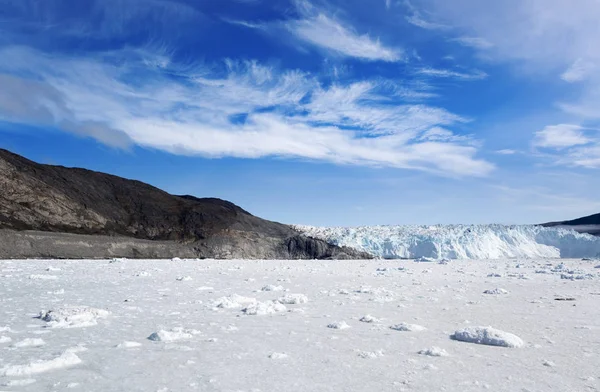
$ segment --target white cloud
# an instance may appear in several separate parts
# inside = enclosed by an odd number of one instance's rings
[[[311,75],[297,71],[282,71],[253,62],[227,61],[223,68],[198,66],[179,69],[163,57],[137,51],[115,52],[87,59],[51,56],[28,50],[13,48],[0,51],[0,73],[4,73],[0,104],[0,116],[10,121],[56,126],[71,132],[83,134],[112,145],[132,143],[175,153],[213,157],[235,157],[254,158],[274,156],[319,160],[336,163],[414,169],[455,176],[484,176],[493,169],[493,165],[476,157],[478,148],[471,138],[454,134],[448,128],[467,120],[443,109],[425,105],[403,103],[404,92],[386,81],[368,81],[324,87]],[[24,79],[14,73],[32,75],[36,81]],[[135,83],[128,83],[132,74],[136,74]],[[434,130],[444,126],[444,133]]]
[[[410,0],[404,0],[404,5],[406,9],[410,12],[410,15],[406,16],[406,19],[409,23],[427,30],[444,30],[449,29],[449,26],[434,22],[426,20],[422,15],[421,11],[416,7],[412,4]]]
[[[540,147],[545,149],[543,157],[551,159],[554,164],[563,165],[574,167],[596,168],[600,168],[600,136],[597,130],[569,124],[558,124],[560,125],[548,126],[540,131],[536,132],[533,147]]]
[[[472,37],[464,36],[462,37],[455,38],[451,40],[460,44],[464,46],[470,47],[481,50],[485,50],[494,47],[494,44],[485,39],[481,37]]]
[[[582,127],[576,125],[566,124],[558,124],[560,125],[547,126],[542,130],[535,133],[534,146],[539,147],[561,149],[579,145],[588,144],[591,140],[584,135]]]
[[[503,149],[495,151],[496,154],[505,155],[513,155],[517,154],[517,151],[512,149]]]
[[[266,24],[250,22],[241,20],[237,20],[225,18],[222,18],[223,21],[227,23],[244,27],[254,29],[262,30],[266,30],[267,28]]]
[[[443,69],[427,68],[423,68],[416,71],[419,74],[433,77],[446,78],[453,78],[466,81],[481,80],[485,79],[489,76],[484,72],[480,71],[476,71],[472,73],[466,73]]]
[[[580,58],[575,61],[561,76],[563,80],[570,83],[583,81],[595,70],[596,66],[593,62],[589,62],[584,60]]]
[[[294,20],[286,22],[286,26],[295,36],[308,43],[343,56],[351,57],[369,61],[378,61],[395,62],[402,60],[402,50],[395,48],[387,47],[381,43],[378,39],[371,38],[368,34],[361,35],[351,28],[343,25],[342,23],[331,18],[320,12],[319,14],[299,20]]]

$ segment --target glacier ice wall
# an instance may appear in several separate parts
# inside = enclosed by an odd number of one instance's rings
[[[511,226],[503,225],[435,225],[433,226],[381,226],[346,228],[325,228],[306,226],[295,226],[296,229],[309,236],[326,240],[334,244],[356,248],[370,253],[375,256],[386,258],[401,258],[410,259],[424,257],[431,258],[470,259],[525,258],[575,258],[600,256],[600,238],[566,229],[526,225]]]

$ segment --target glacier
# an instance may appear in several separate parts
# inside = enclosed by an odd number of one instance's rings
[[[355,248],[369,253],[376,257],[391,259],[415,259],[420,258],[443,259],[489,259],[512,258],[579,258],[600,256],[600,238],[570,230],[561,228],[549,228],[532,225],[507,225],[494,224],[490,225],[442,225],[420,226],[377,226],[355,227],[318,227],[295,225],[296,229],[309,236],[325,240],[337,245]]]

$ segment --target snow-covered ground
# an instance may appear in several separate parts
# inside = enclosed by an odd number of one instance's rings
[[[512,258],[579,258],[600,256],[600,237],[578,233],[572,230],[561,228],[547,228],[529,225],[513,226],[492,224],[494,225],[444,225],[422,226],[377,226],[349,228],[341,227],[330,227],[294,226],[299,230],[310,236],[323,239],[335,244],[360,249],[378,257],[410,259],[423,257],[441,259],[489,259]]]
[[[501,259],[420,263],[394,260],[346,261],[83,260],[0,261],[0,391],[450,391],[600,391],[600,267],[600,260]]]

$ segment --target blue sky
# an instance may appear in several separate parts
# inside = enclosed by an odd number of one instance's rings
[[[281,0],[0,0],[0,146],[45,163],[86,167],[148,182],[172,193],[219,197],[233,201],[259,216],[288,223],[342,225],[465,223],[532,223],[576,217],[600,211],[598,171],[600,158],[600,4],[595,0],[507,0],[493,3],[476,0]]]

